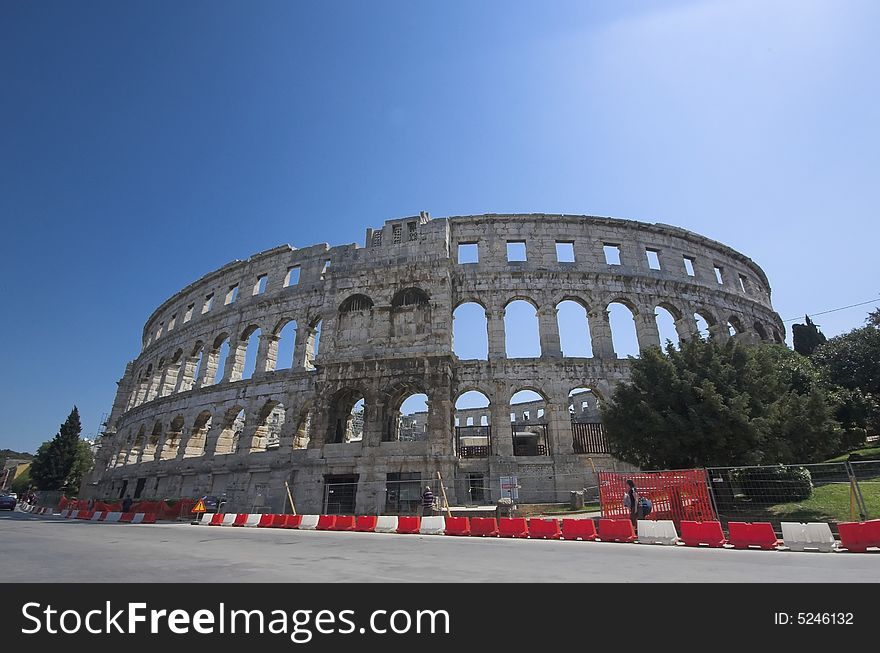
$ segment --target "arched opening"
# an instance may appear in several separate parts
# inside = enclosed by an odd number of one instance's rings
[[[229,355],[230,345],[228,335],[222,334],[216,338],[213,344],[212,350],[209,355],[207,363],[207,373],[210,379],[209,385],[219,384],[224,378],[226,363]]]
[[[207,434],[211,427],[212,423],[212,417],[211,413],[207,411],[202,411],[196,418],[191,429],[184,454],[185,458],[200,456],[205,453],[206,442]]]
[[[321,332],[322,320],[318,319],[310,328],[305,350],[305,358],[304,365],[307,370],[315,370],[316,368],[314,363],[319,353]]]
[[[488,360],[488,325],[484,307],[475,302],[466,302],[458,306],[453,313],[453,351],[460,360],[470,360],[474,359],[483,360]]]
[[[390,439],[409,442],[426,441],[428,436],[428,426],[429,400],[426,394],[420,393],[410,395],[404,398],[396,411],[396,424],[392,424],[393,432]]]
[[[142,459],[148,461],[153,460],[156,458],[158,451],[158,447],[163,438],[163,427],[161,421],[156,421],[154,425],[145,447]]]
[[[543,456],[550,455],[550,451],[546,413],[546,401],[542,395],[533,390],[525,389],[516,392],[512,395],[509,403],[510,409],[514,456]]]
[[[394,308],[398,308],[412,306],[425,306],[429,304],[429,297],[422,289],[414,287],[410,287],[397,292],[392,299],[391,306]]]
[[[223,427],[217,439],[216,454],[228,454],[237,452],[241,444],[241,438],[244,430],[246,418],[244,409],[240,407],[235,407],[226,412]]]
[[[126,464],[141,462],[145,443],[145,428],[142,424],[135,438],[130,452],[127,459]]]
[[[175,392],[179,375],[182,367],[183,352],[182,348],[176,351],[173,356],[165,371],[160,390],[160,396],[167,396]]]
[[[310,440],[312,424],[313,422],[311,404],[307,403],[301,410],[294,435],[293,442],[293,449],[307,449]]]
[[[459,458],[485,458],[491,454],[490,402],[487,396],[477,390],[470,390],[460,394],[456,400],[454,416],[455,442],[455,449]]]
[[[284,406],[279,402],[269,400],[265,403],[258,416],[258,425],[254,433],[253,440],[252,451],[264,451],[270,449],[277,448],[280,444],[280,440],[281,430],[284,423],[286,414]]]
[[[608,452],[605,440],[604,428],[601,422],[600,403],[600,396],[590,387],[579,387],[571,390],[569,394],[569,411],[571,422],[574,452],[580,454],[604,454]]]
[[[701,339],[708,339],[710,336],[710,327],[712,324],[712,320],[707,316],[705,316],[699,312],[694,313],[694,319],[696,324],[697,334]]]
[[[364,393],[354,389],[347,389],[338,393],[331,407],[331,413],[329,423],[329,431],[326,441],[330,443],[344,443],[359,442],[363,440],[364,428],[367,416]]]
[[[762,341],[766,341],[768,339],[767,332],[763,325],[759,322],[757,320],[754,324],[754,328],[759,337]]]
[[[261,329],[252,327],[248,329],[250,335],[243,334],[247,339],[244,358],[244,362],[242,372],[242,379],[249,379],[253,377],[257,367],[257,360],[261,333]]]
[[[677,348],[680,346],[680,340],[676,325],[676,318],[670,310],[661,305],[655,308],[655,319],[657,326],[661,347],[664,348],[670,343]]]
[[[350,296],[342,302],[339,308],[339,312],[342,314],[371,310],[373,307],[373,301],[365,295],[361,294],[356,294]]]
[[[640,351],[634,315],[631,308],[620,302],[613,302],[608,305],[609,323],[612,335],[612,345],[617,358],[638,357]]]
[[[581,303],[571,300],[564,300],[557,305],[557,321],[563,357],[593,357],[592,345],[587,310]]]
[[[742,323],[739,318],[735,316],[731,316],[727,323],[727,329],[728,333],[731,337],[735,336],[744,332]]]
[[[165,439],[160,456],[160,460],[168,460],[176,458],[181,440],[184,427],[184,417],[178,414],[170,423]]]
[[[392,299],[391,324],[391,336],[396,338],[403,337],[415,337],[430,333],[432,320],[429,300],[427,294],[419,288],[411,287],[397,292]]]
[[[293,367],[293,362],[295,349],[297,330],[297,322],[294,320],[290,320],[280,326],[280,329],[276,329],[276,333],[278,337],[274,370],[289,369]]]
[[[527,300],[514,300],[507,304],[504,310],[505,340],[505,350],[507,358],[535,358],[541,356],[539,324],[536,307]]]
[[[204,343],[198,340],[184,362],[178,378],[178,387],[177,392],[185,392],[191,390],[195,385],[200,373],[203,359],[203,351]]]

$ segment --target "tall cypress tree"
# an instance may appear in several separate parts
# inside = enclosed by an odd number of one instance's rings
[[[31,475],[38,489],[45,490],[58,490],[63,488],[68,479],[74,466],[80,439],[81,425],[78,409],[75,405],[66,421],[62,424],[58,433],[52,440],[41,445],[31,466]]]

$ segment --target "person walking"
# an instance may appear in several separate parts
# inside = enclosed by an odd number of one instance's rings
[[[122,512],[126,513],[129,512],[132,505],[132,501],[131,497],[127,495],[122,502]]]
[[[629,509],[631,522],[635,530],[638,526],[637,521],[643,517],[642,512],[642,508],[640,498],[633,479],[627,479],[626,483],[628,487],[624,497],[624,506]]]
[[[423,516],[433,516],[434,512],[434,495],[430,486],[426,486],[422,495],[422,510]]]

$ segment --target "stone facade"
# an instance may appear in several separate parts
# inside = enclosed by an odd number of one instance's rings
[[[366,231],[365,247],[317,245],[301,249],[283,246],[231,263],[187,286],[156,309],[144,327],[142,353],[125,367],[88,488],[94,496],[171,497],[226,493],[228,510],[284,510],[288,482],[299,512],[353,511],[366,514],[386,511],[391,478],[424,483],[442,474],[451,503],[465,502],[483,478],[483,500],[497,499],[497,478],[517,475],[520,501],[568,501],[569,491],[597,484],[592,469],[627,469],[608,455],[581,453],[573,441],[572,422],[599,419],[594,404],[628,376],[630,361],[615,355],[607,308],[616,302],[630,309],[640,347],[660,344],[654,309],[661,306],[672,314],[679,338],[697,333],[695,314],[703,316],[714,336],[782,342],[785,328],[771,306],[769,282],[757,264],[727,246],[673,226],[599,217],[560,215],[484,215],[431,219],[424,213]],[[535,307],[541,354],[534,358],[507,358],[505,350],[505,309],[514,300],[523,300]],[[487,360],[460,360],[453,346],[453,316],[459,306],[471,301],[482,307],[486,317]],[[587,359],[563,356],[556,316],[557,306],[570,299],[587,311],[593,356]],[[542,449],[515,447],[519,427],[511,424],[512,396],[524,388],[540,394],[540,403],[529,407],[528,425],[541,427]],[[473,424],[491,431],[491,444],[472,457],[464,454],[455,428],[474,416]],[[428,413],[402,418],[400,404],[412,394],[428,395]],[[455,410],[456,399],[471,389],[486,395],[487,408]],[[278,359],[282,339],[294,338],[292,361]],[[525,260],[507,260],[510,243],[525,250]],[[459,252],[476,249],[477,262],[459,262]],[[256,352],[253,373],[243,379],[246,358]],[[570,393],[589,387],[593,404]]]

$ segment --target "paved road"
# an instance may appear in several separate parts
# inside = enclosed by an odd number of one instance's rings
[[[147,525],[107,524],[6,512],[0,514],[0,538],[3,548],[2,582],[95,581],[120,582],[300,582],[410,582],[622,582],[645,581],[697,582],[705,581],[736,582],[880,582],[880,554],[865,554],[709,549],[611,543],[519,540],[195,526],[183,523]]]

